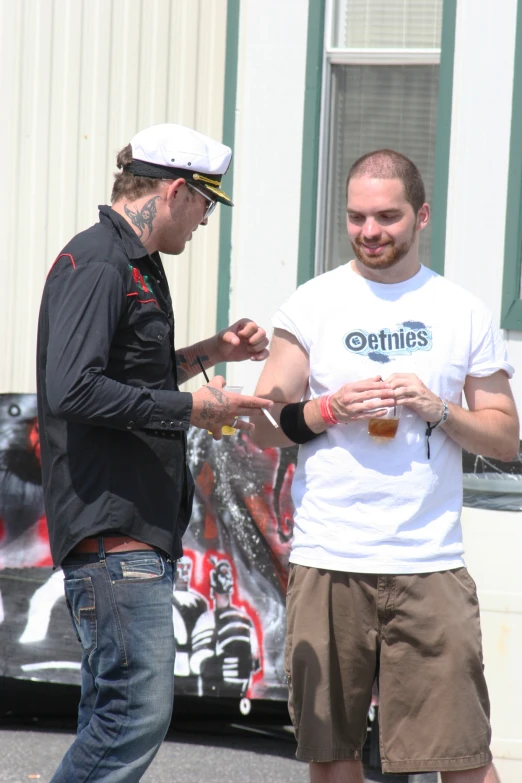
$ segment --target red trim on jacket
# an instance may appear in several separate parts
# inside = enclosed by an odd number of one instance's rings
[[[67,253],[62,253],[57,256],[50,269],[49,270],[49,275],[54,266],[61,257],[69,257],[71,261],[73,268],[76,269],[76,264],[74,259],[72,255]]]

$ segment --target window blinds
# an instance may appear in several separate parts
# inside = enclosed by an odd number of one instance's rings
[[[351,164],[361,155],[380,148],[395,149],[413,160],[421,172],[425,183],[428,203],[432,203],[433,189],[439,67],[422,61],[423,50],[440,49],[443,0],[331,0],[332,15],[331,46],[327,51],[327,64],[330,82],[328,117],[327,145],[325,159],[327,178],[324,194],[324,232],[321,241],[319,269],[332,269],[354,256],[346,233],[346,177]],[[420,249],[421,261],[428,266],[431,241],[431,225],[421,235]],[[384,49],[394,51],[392,64],[383,64],[379,52]],[[371,49],[371,64],[362,64],[356,53]]]
[[[438,66],[422,65],[376,66],[345,65],[332,67],[332,86],[329,183],[325,269],[331,269],[353,257],[346,229],[346,201],[345,186],[347,173],[352,163],[361,155],[380,148],[390,148],[402,153],[414,161],[423,176],[428,202],[432,203],[438,83]],[[421,261],[429,266],[429,255],[431,228],[429,224],[421,236]]]
[[[332,45],[337,48],[402,48],[406,49],[417,48],[438,48],[440,44],[443,0],[336,0],[334,14],[334,30]]]

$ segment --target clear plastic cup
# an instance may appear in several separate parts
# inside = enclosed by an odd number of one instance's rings
[[[224,387],[224,391],[241,394],[244,386],[227,385]],[[237,432],[237,428],[226,425],[222,425],[222,435],[232,435]]]
[[[396,435],[398,429],[401,412],[401,406],[393,406],[388,408],[378,409],[386,411],[379,416],[371,417],[368,421],[368,433],[375,441],[383,443],[391,441]]]
[[[234,393],[241,394],[244,386],[226,385],[222,390]],[[234,434],[237,432],[237,428],[226,425],[222,425],[222,435],[229,436]],[[212,434],[212,431],[208,431],[209,434]]]

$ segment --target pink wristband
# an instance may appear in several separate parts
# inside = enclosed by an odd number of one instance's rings
[[[339,422],[333,412],[331,406],[331,402],[330,402],[333,395],[332,394],[327,397],[326,402],[326,407],[331,420],[333,424],[338,424]]]
[[[320,413],[323,420],[326,424],[334,425],[339,423],[332,411],[330,401],[332,394],[327,396],[322,396],[320,399]]]

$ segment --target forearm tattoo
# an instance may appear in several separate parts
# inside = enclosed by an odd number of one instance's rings
[[[208,386],[207,389],[214,397],[217,402],[209,401],[204,401],[203,405],[203,409],[200,417],[205,421],[220,423],[225,421],[231,417],[231,405],[227,395],[220,390],[214,387]]]
[[[205,368],[212,366],[208,354],[204,352],[202,343],[198,343],[193,346],[182,350],[176,351],[176,362],[178,382],[180,384],[185,382],[202,371],[198,361],[198,355]]]
[[[180,358],[176,353],[176,364],[177,380],[178,384],[182,384],[188,381],[190,377],[189,375],[180,362]]]
[[[139,237],[142,238],[145,230],[148,226],[149,232],[148,236],[150,237],[153,229],[153,222],[157,214],[156,201],[161,198],[159,195],[151,198],[143,205],[141,209],[134,211],[129,208],[126,203],[124,206],[124,210],[127,216],[140,232]]]

